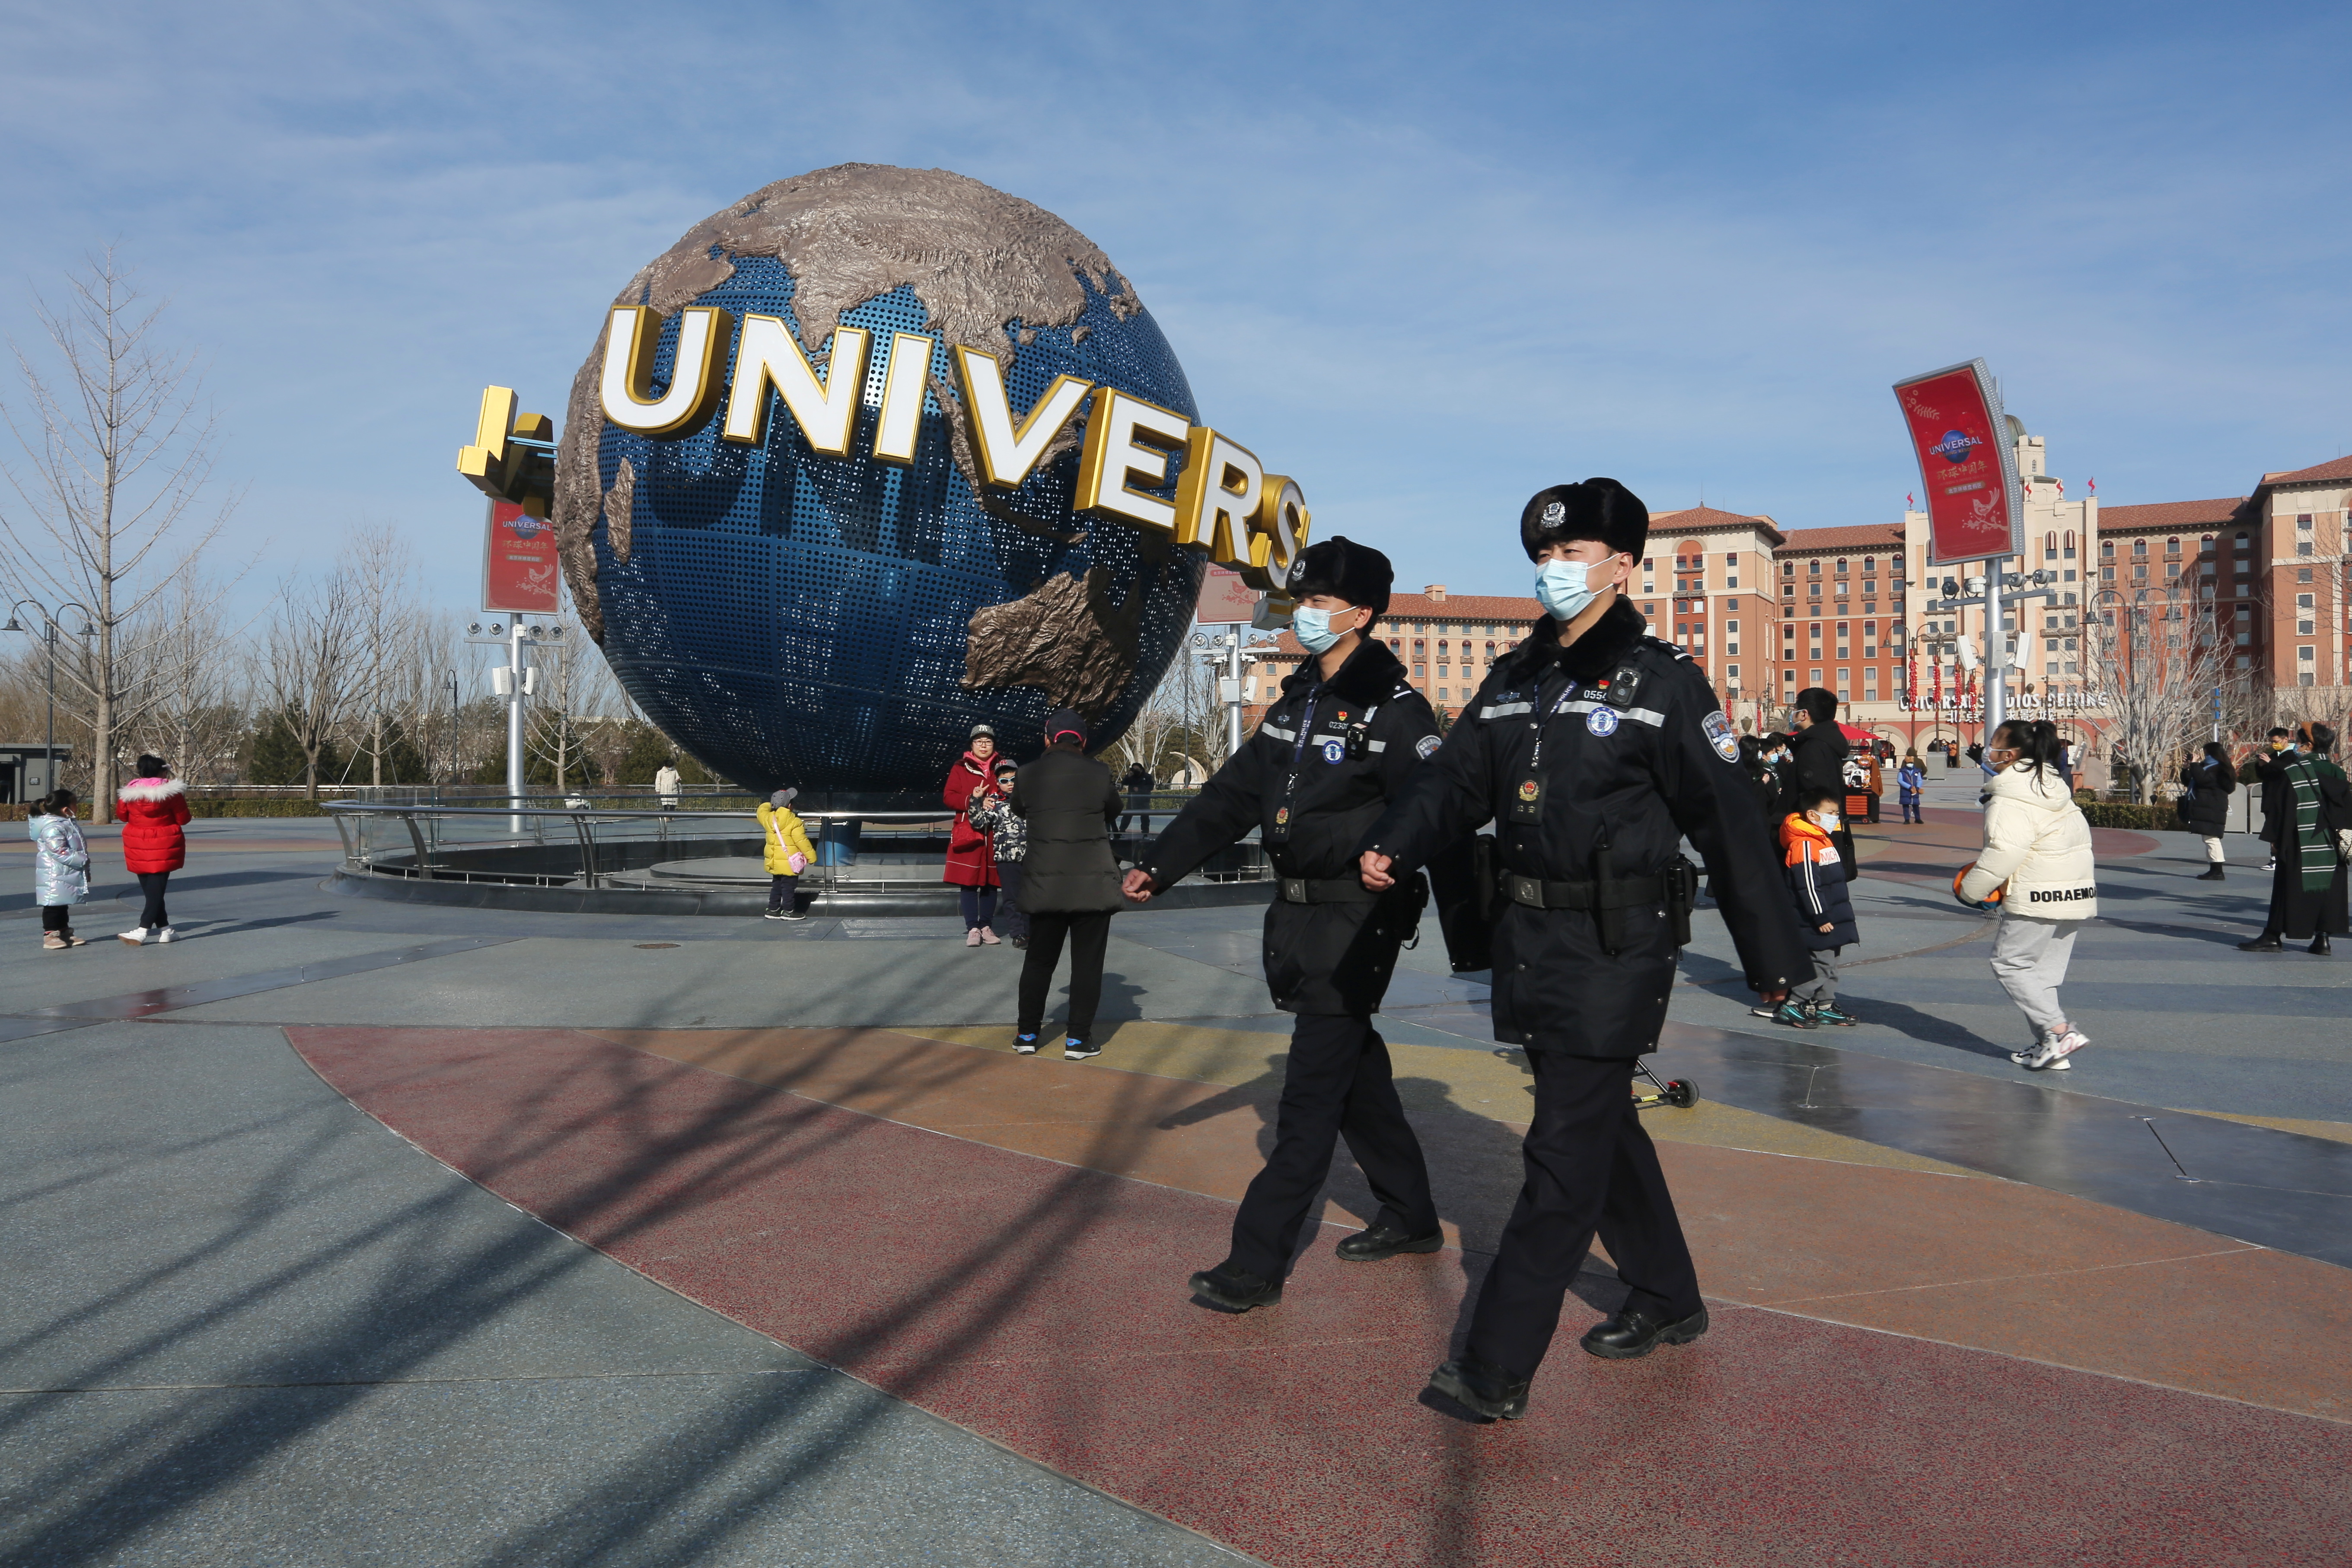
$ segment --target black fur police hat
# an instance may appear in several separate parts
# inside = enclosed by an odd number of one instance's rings
[[[1642,500],[1612,478],[1591,478],[1580,483],[1550,486],[1536,493],[1523,510],[1521,524],[1522,545],[1531,561],[1549,543],[1597,540],[1612,551],[1641,558],[1645,551],[1650,515]]]
[[[1317,594],[1328,594],[1352,605],[1370,607],[1376,616],[1385,613],[1390,603],[1394,571],[1389,559],[1376,549],[1336,535],[1307,546],[1295,558],[1286,580],[1286,593],[1295,600]]]

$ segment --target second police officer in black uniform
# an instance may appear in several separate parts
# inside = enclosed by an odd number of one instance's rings
[[[1492,999],[1495,1037],[1525,1047],[1535,1076],[1532,1124],[1524,1143],[1524,1184],[1476,1301],[1463,1355],[1433,1373],[1431,1387],[1490,1417],[1517,1418],[1596,1230],[1629,1291],[1623,1310],[1583,1336],[1592,1354],[1621,1359],[1697,1338],[1707,1325],[1697,1280],[1654,1147],[1640,1124],[1630,1088],[1635,1062],[1660,1037],[1695,890],[1694,870],[1678,852],[1685,835],[1700,849],[1750,985],[1770,996],[1812,972],[1759,805],[1739,762],[1737,738],[1703,673],[1675,647],[1647,637],[1644,618],[1619,595],[1646,547],[1649,514],[1616,480],[1596,479],[1538,491],[1522,513],[1521,534],[1548,614],[1494,668],[1412,791],[1366,836],[1360,865],[1368,889],[1378,889],[1490,820],[1497,868]]]
[[[1371,1226],[1339,1244],[1341,1258],[1365,1262],[1438,1249],[1443,1242],[1422,1152],[1396,1094],[1385,1042],[1371,1026],[1403,942],[1417,930],[1424,896],[1418,873],[1377,895],[1364,889],[1355,854],[1360,841],[1441,741],[1433,712],[1388,647],[1366,635],[1389,605],[1392,570],[1381,552],[1337,536],[1299,552],[1286,583],[1299,604],[1293,628],[1307,653],[1254,734],[1156,841],[1126,883],[1129,898],[1149,899],[1256,827],[1279,883],[1265,925],[1264,969],[1276,1005],[1297,1015],[1272,1152],[1238,1207],[1228,1259],[1191,1278],[1194,1293],[1233,1311],[1278,1302],[1298,1236],[1327,1177],[1337,1138],[1344,1136],[1381,1206]]]

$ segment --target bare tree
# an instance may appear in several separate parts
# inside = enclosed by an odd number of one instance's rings
[[[391,523],[376,522],[363,525],[347,538],[340,571],[344,596],[341,610],[348,627],[352,658],[350,703],[355,721],[353,761],[363,752],[368,760],[368,784],[382,786],[388,723],[396,727],[404,662],[410,656],[416,615],[414,559],[405,536]]]
[[[2095,595],[2083,626],[2086,668],[2106,698],[2107,736],[2127,760],[2135,799],[2148,803],[2154,785],[2177,766],[2190,740],[2210,724],[2215,688],[2226,687],[2231,650],[2183,579],[2165,586],[2140,588],[2129,595],[2109,588]]]
[[[125,651],[123,688],[136,696],[119,718],[119,732],[140,747],[171,759],[178,775],[192,785],[220,781],[232,768],[248,723],[244,671],[229,653],[231,634],[222,625],[219,586],[193,570],[174,579],[168,595],[151,602]]]
[[[22,403],[0,406],[22,455],[22,462],[0,468],[16,506],[0,514],[0,526],[15,547],[12,574],[26,590],[88,605],[97,633],[79,658],[59,661],[61,687],[90,730],[94,808],[111,820],[118,733],[141,710],[143,696],[126,678],[144,666],[139,624],[148,605],[186,574],[226,522],[235,498],[226,498],[206,520],[197,518],[215,460],[215,421],[200,396],[193,355],[167,351],[153,341],[164,304],[147,304],[110,247],[68,278],[72,299],[61,311],[36,297],[35,314],[55,367],[47,372],[26,346],[11,342],[25,395]]]
[[[320,758],[341,727],[355,682],[351,624],[343,609],[350,587],[349,546],[343,560],[326,579],[306,583],[289,578],[280,588],[268,637],[264,685],[268,710],[264,723],[283,723],[305,758],[305,782],[310,798],[318,798]]]

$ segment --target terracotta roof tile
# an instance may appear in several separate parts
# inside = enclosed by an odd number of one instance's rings
[[[1901,548],[1905,542],[1905,528],[1896,524],[1868,524],[1852,526],[1789,531],[1780,552],[1797,552],[1820,550]]]
[[[2233,497],[2207,500],[2129,505],[2104,505],[2099,508],[2098,530],[2101,534],[2146,531],[2190,531],[2220,528],[2231,524],[2244,499]]]
[[[2352,481],[2352,457],[2343,457],[2326,463],[2298,470],[2266,473],[2263,476],[2263,484],[2313,482],[2343,479]]]
[[[1717,509],[1701,507],[1649,514],[1654,535],[1660,532],[1687,532],[1692,531],[1733,526],[1758,527],[1776,542],[1785,535],[1773,518],[1764,514],[1737,514]]]

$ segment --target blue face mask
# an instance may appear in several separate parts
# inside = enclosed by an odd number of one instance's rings
[[[1292,613],[1292,630],[1303,647],[1312,653],[1319,654],[1328,650],[1339,641],[1343,633],[1333,630],[1330,625],[1332,612],[1309,606],[1300,606]],[[1351,613],[1344,609],[1339,614]]]
[[[1536,573],[1536,595],[1549,615],[1563,623],[1571,620],[1597,597],[1596,590],[1588,584],[1589,563],[1551,560],[1538,563]]]

